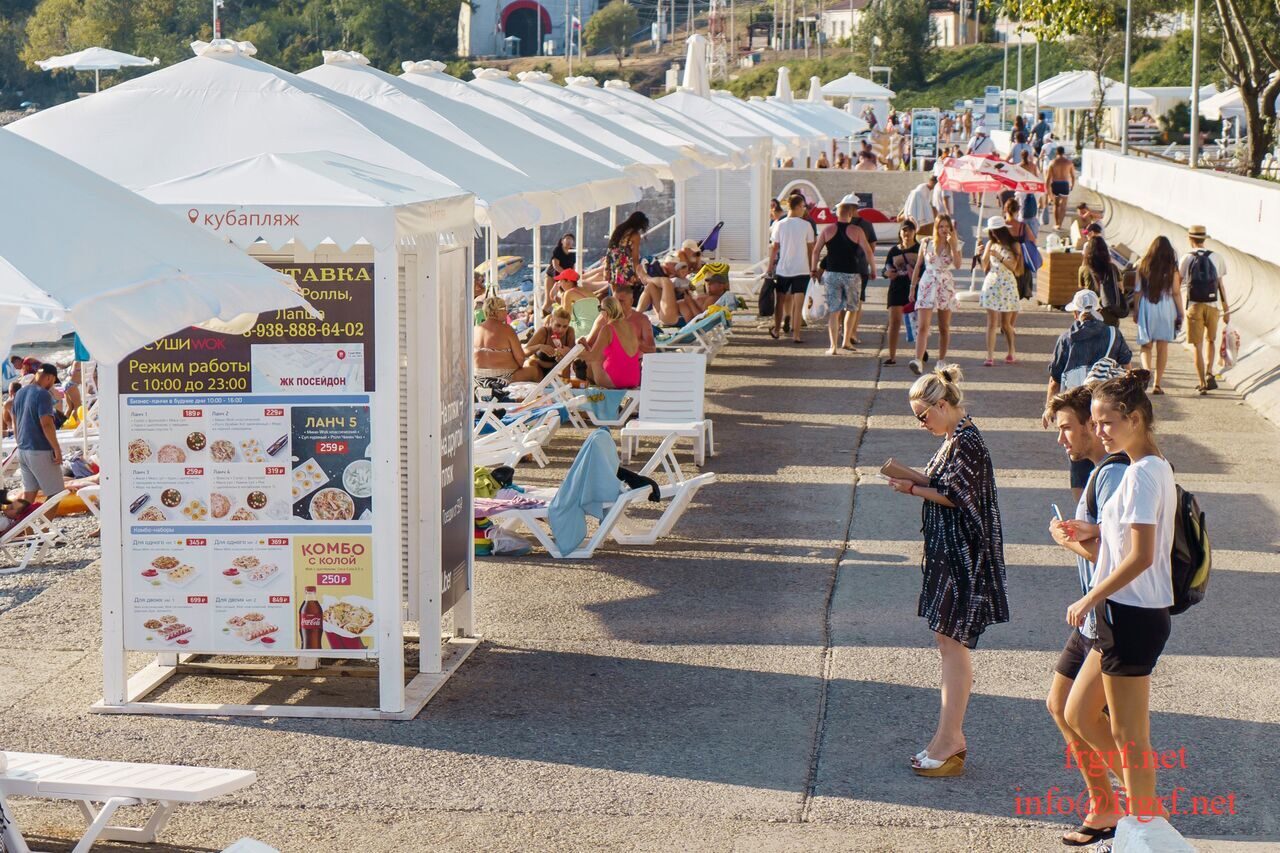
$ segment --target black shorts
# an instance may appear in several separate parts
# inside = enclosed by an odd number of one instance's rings
[[[1094,648],[1102,654],[1102,673],[1112,676],[1147,676],[1151,674],[1170,634],[1170,616],[1168,608],[1147,608],[1123,604],[1108,600],[1096,609],[1097,638]]]
[[[1084,458],[1077,461],[1070,461],[1070,486],[1074,489],[1082,489],[1086,487],[1090,476],[1095,466],[1093,462],[1088,458]]]
[[[887,302],[887,307],[901,307],[907,305],[909,301],[910,291],[910,278],[904,277],[898,277],[890,280],[888,289]]]
[[[776,292],[779,294],[799,294],[803,295],[806,291],[810,280],[810,275],[799,275],[797,276],[776,276]]]
[[[1087,656],[1094,646],[1095,640],[1086,637],[1077,629],[1072,629],[1071,634],[1066,642],[1054,669],[1058,673],[1069,679],[1075,680]]]
[[[1054,196],[1064,198],[1069,196],[1071,188],[1070,182],[1065,180],[1056,180],[1051,182],[1051,190]]]

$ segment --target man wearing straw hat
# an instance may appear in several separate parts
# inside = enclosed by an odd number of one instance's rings
[[[1202,395],[1219,387],[1214,374],[1214,364],[1219,316],[1228,324],[1231,319],[1223,282],[1228,270],[1223,256],[1206,248],[1207,232],[1204,225],[1193,225],[1188,229],[1189,252],[1180,259],[1178,269],[1184,289],[1187,320],[1187,340],[1195,349],[1195,364],[1199,382],[1196,390]]]

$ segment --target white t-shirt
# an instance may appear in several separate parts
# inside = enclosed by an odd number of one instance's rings
[[[925,182],[913,188],[908,196],[903,209],[904,213],[915,221],[918,226],[927,224],[932,222],[934,218],[933,209],[930,197],[931,190]]]
[[[791,215],[773,224],[770,242],[778,244],[779,248],[778,262],[775,270],[776,275],[786,277],[807,275],[811,272],[810,257],[810,250],[815,238],[813,226],[808,220]]]
[[[1170,607],[1174,603],[1171,572],[1171,553],[1173,541],[1176,505],[1176,488],[1172,469],[1168,462],[1154,455],[1149,455],[1129,465],[1114,496],[1102,508],[1100,514],[1100,546],[1093,586],[1099,586],[1123,560],[1129,551],[1131,542],[1130,524],[1153,524],[1156,531],[1153,563],[1129,584],[1111,595],[1111,600],[1127,605],[1150,608]]]
[[[980,136],[976,135],[971,139],[968,148],[968,153],[973,154],[990,154],[995,152],[995,147],[993,142],[990,137],[984,134]]]
[[[950,215],[950,196],[948,192],[943,189],[940,182],[934,186],[931,195],[931,202],[933,207],[939,216],[945,214]]]

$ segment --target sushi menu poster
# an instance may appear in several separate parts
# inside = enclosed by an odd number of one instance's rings
[[[374,614],[372,525],[373,275],[371,264],[304,264],[289,268],[322,318],[295,312],[264,313],[249,334],[233,335],[190,328],[141,349],[121,361],[119,398],[122,553],[125,643],[129,650],[288,656],[299,651],[298,615],[306,586],[319,586],[326,617],[324,651],[334,656],[372,654]]]

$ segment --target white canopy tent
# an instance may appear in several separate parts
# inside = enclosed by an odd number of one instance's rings
[[[100,91],[100,72],[105,71],[114,71],[126,67],[146,67],[159,65],[160,60],[157,56],[150,59],[100,47],[92,47],[74,53],[52,57],[35,63],[44,71],[67,69],[83,72],[92,71],[95,77],[95,92]]]
[[[889,100],[896,94],[891,90],[851,72],[842,77],[822,85],[821,90],[826,97],[841,98],[847,98],[851,100]]]
[[[1153,96],[1156,100],[1155,104],[1146,109],[1154,116],[1162,116],[1172,109],[1181,104],[1189,104],[1191,99],[1191,87],[1187,86],[1177,87],[1144,87],[1143,91]],[[1218,90],[1215,84],[1209,84],[1200,88],[1199,95],[1203,114],[1204,103],[1218,94]]]
[[[812,131],[753,107],[730,92],[723,90],[713,90],[710,96],[712,101],[737,116],[745,123],[766,133],[774,139],[776,148],[781,152],[790,152],[784,156],[780,153],[780,159],[791,157],[803,157],[812,152],[818,141]]]
[[[568,149],[532,134],[524,125],[518,125],[432,93],[370,66],[367,59],[359,54],[337,51],[324,53],[324,63],[298,76],[372,105],[466,147],[473,147],[517,168],[546,189],[525,197],[539,206],[542,222],[561,222],[581,210],[637,200],[641,195],[639,187],[619,170],[581,156]]]
[[[566,127],[641,168],[647,168],[661,180],[683,180],[702,171],[703,167],[685,153],[652,141],[644,136],[637,135],[610,119],[595,115],[578,105],[569,103],[528,86],[523,86],[511,79],[509,73],[501,69],[481,68],[473,70],[474,79],[468,85],[521,106],[549,120],[558,121]]]
[[[1201,116],[1213,120],[1230,120],[1238,123],[1243,121],[1245,114],[1242,97],[1237,87],[1230,87],[1222,92],[1203,99],[1200,103]],[[1280,104],[1279,96],[1276,104]]]
[[[771,190],[771,170],[774,157],[794,150],[788,146],[778,151],[778,141],[750,114],[744,116],[719,99],[712,99],[705,75],[707,39],[699,33],[688,38],[684,86],[657,101],[659,105],[679,113],[698,126],[712,128],[735,144],[752,152],[750,163],[734,170],[718,170],[693,178],[676,196],[676,217],[683,234],[690,236],[706,234],[719,222],[725,222],[716,256],[733,263],[755,264],[764,257],[767,228],[767,208]]]
[[[565,88],[591,105],[594,110],[624,113],[644,123],[649,128],[660,128],[678,138],[682,139],[708,159],[708,164],[720,168],[742,165],[744,149],[732,141],[696,124],[684,116],[632,91],[624,80],[608,80],[601,86],[594,77],[585,76],[566,77]]]
[[[494,155],[467,148],[370,105],[254,59],[253,45],[222,40],[193,45],[196,57],[110,88],[97,96],[60,105],[15,122],[11,129],[131,188],[139,188],[258,154],[309,151],[323,145],[327,150],[450,185],[476,195],[476,221],[502,235],[538,220],[539,209],[524,196],[545,191],[542,186]]]
[[[55,340],[73,327],[96,360],[113,364],[137,348],[184,327],[215,319],[230,321],[245,313],[306,306],[291,279],[264,267],[127,190],[54,153],[6,130],[0,130],[0,160],[7,164],[5,203],[0,209],[0,347],[6,352],[13,343]]]
[[[1091,72],[1079,71],[1067,75],[1055,81],[1046,89],[1043,83],[1040,92],[1040,107],[1069,110],[1092,109],[1099,94],[1102,94],[1102,107],[1122,107],[1124,100],[1124,84],[1103,76],[1100,80]],[[1130,107],[1153,107],[1156,102],[1155,97],[1138,88],[1130,86]]]
[[[283,268],[370,268],[368,315],[338,313],[340,302],[330,302],[326,322],[347,329],[357,320],[375,327],[362,359],[377,361],[377,386],[356,385],[366,393],[341,399],[368,408],[373,513],[352,536],[371,550],[372,591],[366,604],[375,619],[366,644],[307,651],[280,648],[279,655],[299,655],[299,667],[320,676],[343,674],[318,668],[320,659],[364,658],[378,663],[378,698],[376,706],[208,705],[146,700],[147,694],[188,665],[181,656],[174,667],[160,660],[122,684],[128,640],[104,620],[104,700],[93,709],[105,713],[212,713],[220,715],[412,719],[473,650],[471,514],[451,511],[471,498],[470,442],[445,440],[468,432],[471,419],[471,279],[474,206],[471,197],[453,186],[328,151],[263,153],[141,189],[142,195],[198,222],[266,263]],[[129,591],[128,580],[104,549],[104,600]],[[404,619],[418,623],[418,674],[406,682]],[[456,636],[444,642],[441,619],[451,611]],[[254,383],[244,401],[251,405],[259,399],[256,360]],[[342,284],[310,284],[311,289],[331,292]],[[290,399],[271,396],[267,404]],[[295,554],[293,572],[302,571]]]

